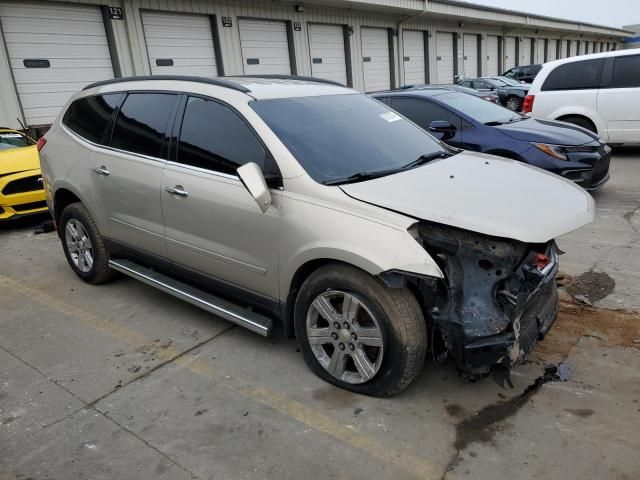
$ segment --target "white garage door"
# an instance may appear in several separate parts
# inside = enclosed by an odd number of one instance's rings
[[[342,25],[330,25],[310,24],[308,28],[310,54],[312,75],[315,77],[333,80],[341,83],[347,85],[347,75],[345,53],[344,33]]]
[[[516,37],[505,37],[505,52],[504,69],[505,71],[509,69],[514,67],[516,63]]]
[[[454,82],[454,38],[452,33],[437,32],[436,37],[436,84],[450,84]]]
[[[244,70],[244,74],[282,74],[287,75],[291,74],[291,67],[286,26],[285,22],[281,21],[246,19],[239,19],[238,22]]]
[[[532,38],[523,38],[520,43],[520,49],[519,54],[520,58],[519,65],[528,65],[532,64],[531,54],[532,48]]]
[[[403,42],[404,56],[403,60],[404,70],[404,83],[407,85],[428,83],[428,79],[425,78],[426,71],[425,66],[424,33],[420,31],[403,30]]]
[[[385,90],[390,88],[390,62],[389,47],[388,30],[381,28],[372,28],[362,27],[361,32],[361,39],[363,60],[364,86],[366,92]]]
[[[499,75],[499,40],[497,36],[489,35],[491,36],[487,36],[487,70],[486,74],[489,76]]]
[[[209,17],[200,15],[194,15],[170,13],[142,12],[142,21],[152,75],[174,74],[181,75],[195,75],[213,77],[218,75],[214,46],[214,41]]]
[[[550,39],[548,43],[547,56],[547,61],[552,61],[557,59],[558,58],[557,53],[558,41],[554,39]]]
[[[471,34],[464,34],[463,39],[463,57],[464,75],[467,77],[473,78],[478,76],[478,36]]]
[[[100,8],[74,5],[40,4],[26,2],[14,3],[0,3],[0,15],[10,63],[27,125],[42,125],[52,123],[61,108],[72,94],[93,82],[113,78],[114,74]]]
[[[569,56],[576,56],[577,54],[577,41],[575,40],[571,40],[570,43],[570,51]]]
[[[536,41],[536,57],[535,62],[538,63],[545,63],[545,39],[539,38]]]

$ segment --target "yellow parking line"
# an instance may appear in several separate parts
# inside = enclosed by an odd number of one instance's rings
[[[195,373],[213,380],[222,380],[218,384],[228,387],[246,397],[269,407],[305,425],[365,452],[382,462],[393,464],[414,477],[422,479],[440,478],[442,472],[428,460],[417,457],[401,450],[392,449],[384,445],[370,435],[347,427],[337,420],[299,402],[267,388],[254,386],[237,378],[231,379],[225,378],[208,363],[189,354],[175,359],[175,363]],[[150,343],[150,339],[132,330],[105,320],[45,293],[0,274],[0,283],[14,292],[22,295],[78,321],[84,325],[136,347]],[[181,353],[173,347],[163,348],[159,353],[163,360],[170,360]]]

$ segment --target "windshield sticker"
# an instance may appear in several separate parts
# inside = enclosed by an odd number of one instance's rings
[[[0,137],[3,138],[22,138],[22,135],[15,133],[0,133]]]
[[[384,113],[379,115],[380,117],[388,122],[392,122],[397,121],[401,119],[401,117],[393,112],[386,112]]]

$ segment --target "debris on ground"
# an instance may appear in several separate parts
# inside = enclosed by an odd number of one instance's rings
[[[603,299],[613,293],[615,287],[615,283],[614,279],[604,272],[588,271],[576,277],[570,277],[563,273],[562,283],[566,288],[567,292],[577,301],[591,306],[593,303]]]
[[[55,225],[53,221],[54,220],[47,220],[36,226],[34,232],[36,234],[41,234],[51,232],[55,230]]]

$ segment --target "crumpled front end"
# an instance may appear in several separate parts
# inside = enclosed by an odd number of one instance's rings
[[[533,244],[489,236],[433,223],[423,222],[418,227],[418,237],[424,248],[435,258],[445,275],[444,279],[421,283],[419,287],[426,313],[432,320],[432,334],[435,357],[447,355],[454,358],[460,371],[471,377],[485,375],[496,365],[510,367],[522,361],[537,342],[549,331],[557,316],[558,300],[555,278],[558,268],[558,250],[553,240],[543,244]]]

